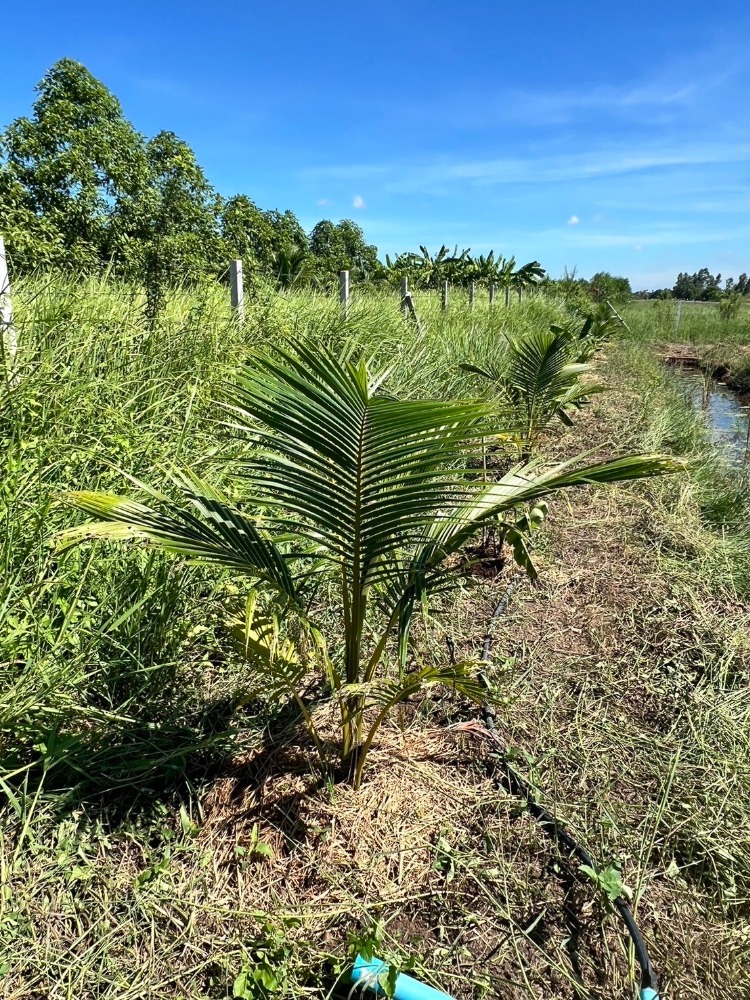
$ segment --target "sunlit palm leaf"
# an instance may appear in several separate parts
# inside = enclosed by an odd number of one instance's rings
[[[63,549],[91,538],[128,539],[145,539],[168,551],[191,558],[213,563],[271,584],[275,590],[293,601],[297,601],[297,592],[284,557],[275,544],[261,534],[254,523],[230,505],[217,499],[215,495],[190,493],[187,498],[199,515],[188,509],[171,505],[167,514],[126,498],[91,492],[75,492],[67,495],[66,499],[80,510],[102,520],[68,529],[59,535],[58,548]]]
[[[331,559],[352,567],[364,587],[381,561],[394,551],[413,544],[423,527],[432,521],[438,511],[465,500],[469,486],[465,468],[469,444],[479,435],[479,423],[490,416],[493,409],[482,402],[404,401],[378,395],[364,364],[343,363],[325,352],[297,345],[294,351],[259,355],[231,392],[236,425],[245,428],[262,450],[242,470],[257,502],[278,512],[276,516],[291,530],[314,541],[323,540]]]
[[[672,456],[630,456],[576,468],[574,459],[547,470],[538,465],[522,465],[510,470],[497,482],[480,487],[472,499],[443,518],[437,519],[424,530],[421,542],[411,553],[411,558],[394,567],[383,585],[389,610],[399,608],[400,629],[408,633],[415,603],[427,592],[433,592],[444,581],[450,585],[457,581],[456,567],[449,560],[486,526],[506,522],[512,513],[527,508],[559,490],[586,485],[606,485],[659,476],[684,469],[684,463]],[[401,634],[402,651],[405,637]]]

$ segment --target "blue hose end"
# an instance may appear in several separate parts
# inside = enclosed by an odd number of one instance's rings
[[[640,1000],[659,1000],[659,994],[653,989],[649,987],[645,987],[640,990]]]
[[[383,995],[383,991],[378,980],[383,974],[388,975],[389,965],[383,960],[373,956],[368,960],[359,954],[355,961],[351,976],[354,982],[370,989],[378,995]],[[399,974],[396,980],[394,996],[396,1000],[454,1000],[449,995],[404,974]]]
[[[373,957],[368,960],[361,955],[357,955],[351,974],[352,981],[370,989],[377,993],[383,993],[378,981],[380,976],[388,973],[388,965],[383,960]]]

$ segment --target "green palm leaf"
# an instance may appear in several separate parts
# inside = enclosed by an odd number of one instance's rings
[[[186,492],[186,498],[194,510],[171,505],[167,514],[126,498],[91,492],[75,492],[67,494],[65,499],[82,511],[101,520],[67,529],[58,536],[58,550],[64,550],[87,539],[104,538],[119,540],[141,539],[154,543],[170,552],[217,565],[268,583],[279,593],[296,603],[298,595],[285,558],[275,544],[261,533],[253,522],[207,488],[200,492],[198,483],[192,492]]]
[[[326,352],[297,344],[293,352],[258,355],[230,393],[235,425],[247,432],[261,451],[241,469],[254,501],[275,512],[276,519],[301,537],[324,543],[329,557],[356,574],[359,587],[366,587],[383,559],[415,542],[423,526],[431,523],[438,512],[464,500],[470,487],[465,468],[470,445],[481,432],[478,425],[493,414],[490,405],[474,401],[402,401],[377,393],[378,377],[370,377],[365,365],[342,362]]]

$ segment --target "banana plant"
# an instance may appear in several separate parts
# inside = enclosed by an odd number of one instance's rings
[[[484,285],[503,284],[503,276],[510,267],[510,274],[515,264],[515,258],[506,259],[501,255],[496,256],[493,249],[486,255],[479,255],[475,257],[467,256],[466,280],[479,282]]]
[[[508,281],[510,285],[518,290],[524,290],[535,286],[546,277],[546,271],[541,266],[538,261],[532,261],[512,271]]]
[[[483,400],[402,400],[385,391],[387,372],[375,371],[364,361],[301,343],[255,353],[227,394],[232,427],[251,447],[237,469],[244,499],[235,502],[193,474],[171,474],[184,496],[180,503],[149,487],[150,502],[85,491],[68,495],[69,503],[97,520],[68,529],[59,540],[61,549],[94,538],[144,541],[181,556],[217,565],[248,580],[249,600],[233,626],[257,680],[272,697],[294,698],[327,768],[331,764],[306,687],[315,673],[323,697],[337,707],[341,767],[359,785],[376,733],[393,708],[432,684],[448,685],[472,699],[484,698],[472,662],[453,666],[417,661],[408,643],[414,617],[432,593],[454,586],[465,571],[464,546],[488,524],[522,530],[524,514],[556,491],[581,485],[613,483],[670,472],[678,465],[662,456],[633,456],[582,467],[570,462],[550,469],[537,465],[516,466],[495,482],[478,482],[473,464],[482,435],[498,430],[495,406]],[[332,619],[340,623],[340,639],[330,652],[324,634]]]
[[[394,279],[408,277],[416,287],[424,289],[437,289],[444,280],[453,281],[461,276],[469,250],[464,250],[459,254],[457,246],[451,252],[448,246],[444,245],[432,256],[426,246],[421,245],[418,253],[412,252],[400,254],[394,261],[386,254],[386,265]]]
[[[556,418],[566,425],[572,425],[569,410],[579,408],[586,403],[591,395],[603,391],[604,386],[583,379],[591,372],[591,366],[581,360],[581,349],[566,328],[553,326],[548,330],[535,330],[519,335],[508,337],[505,355],[499,364],[482,366],[466,363],[461,365],[463,370],[487,379],[492,382],[496,392],[508,407],[508,424],[518,437],[522,460],[528,460],[539,437]]]

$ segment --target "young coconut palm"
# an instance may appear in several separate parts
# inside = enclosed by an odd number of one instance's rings
[[[491,366],[461,365],[462,370],[488,378],[510,408],[509,423],[518,438],[523,460],[529,459],[539,437],[553,419],[558,419],[568,426],[573,425],[568,410],[581,407],[592,394],[603,391],[604,386],[583,380],[582,376],[589,374],[592,366],[579,360],[578,344],[564,328],[553,327],[546,331],[537,329],[508,339],[506,353],[500,364]]]
[[[482,434],[496,431],[492,406],[482,401],[400,400],[381,391],[387,373],[370,371],[365,362],[338,358],[319,348],[300,344],[255,354],[229,393],[235,428],[253,442],[254,450],[239,468],[246,487],[246,501],[237,505],[191,475],[178,477],[186,498],[182,506],[152,491],[157,507],[115,496],[85,492],[69,495],[75,507],[100,519],[64,532],[63,547],[91,538],[144,539],[174,553],[216,564],[249,578],[254,588],[236,630],[266,692],[295,698],[321,754],[325,757],[311,705],[302,695],[303,683],[315,668],[340,714],[342,762],[359,784],[367,754],[380,724],[394,707],[429,684],[447,684],[474,699],[485,697],[474,676],[474,664],[408,666],[408,639],[414,611],[430,593],[455,583],[462,571],[454,555],[488,523],[516,527],[521,512],[550,493],[569,486],[622,481],[672,471],[676,463],[658,456],[633,456],[575,470],[569,463],[550,470],[517,467],[492,484],[478,482],[468,467]],[[332,657],[322,636],[320,587],[324,582],[338,603],[343,641],[341,653]]]

